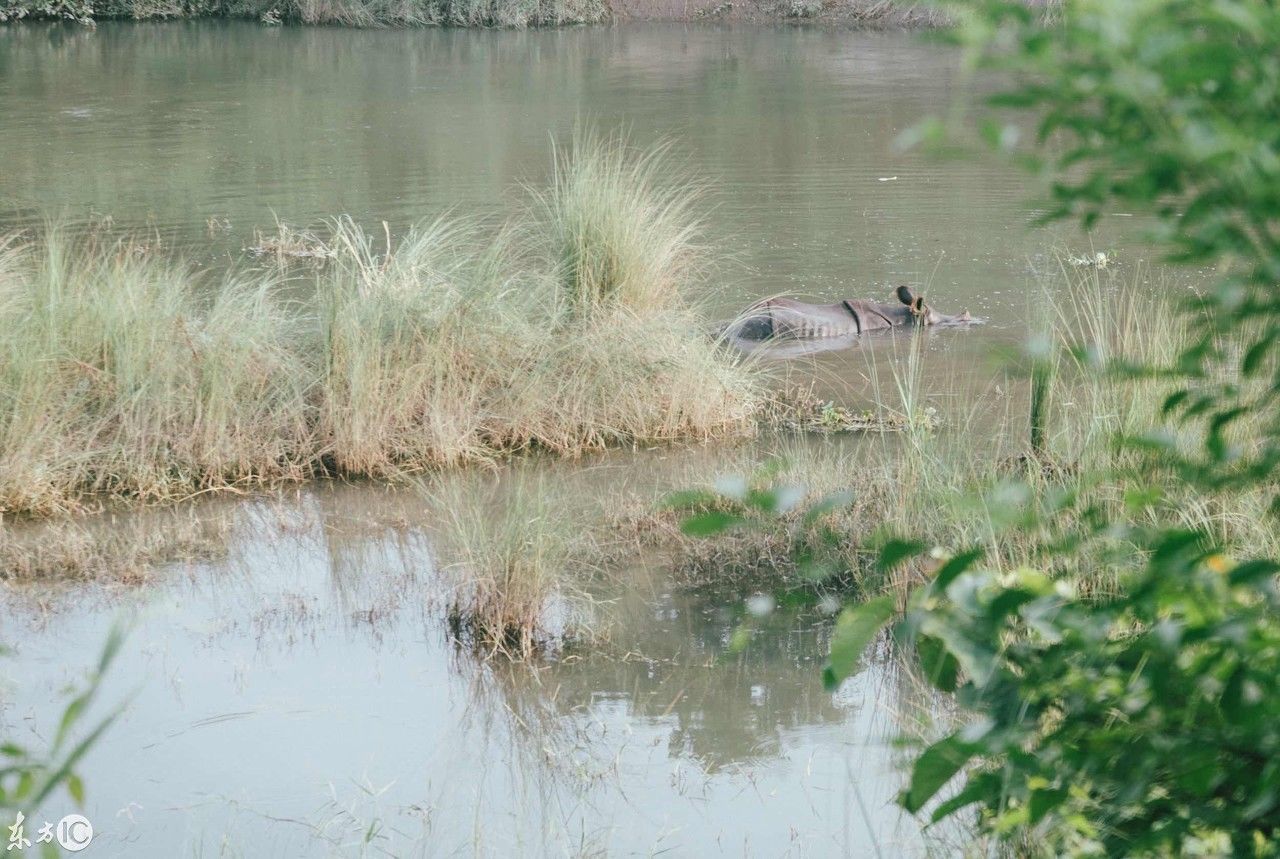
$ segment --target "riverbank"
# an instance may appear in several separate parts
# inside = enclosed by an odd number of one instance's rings
[[[930,28],[948,25],[948,17],[931,3],[885,0],[109,0],[97,4],[86,0],[62,0],[50,3],[33,0],[0,0],[0,23],[23,20],[67,20],[90,26],[102,20],[163,20],[206,17],[257,20],[267,25],[296,24],[356,27],[412,27],[431,26],[512,28],[547,27],[627,21],[692,22],[696,21],[789,22],[863,28]]]

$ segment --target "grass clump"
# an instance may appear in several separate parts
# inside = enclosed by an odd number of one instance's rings
[[[680,297],[680,286],[694,281],[705,273],[706,256],[699,244],[700,224],[694,210],[698,195],[696,185],[670,172],[668,147],[662,144],[635,158],[617,138],[603,140],[592,134],[578,131],[571,151],[557,153],[551,190],[534,194],[535,209],[550,259],[549,266],[572,310],[582,317],[606,311],[649,313],[671,310]],[[591,158],[580,158],[582,152],[592,152]]]
[[[289,344],[302,336],[295,319],[275,296],[273,278],[230,275],[218,282],[211,298],[203,296],[199,279],[183,264],[139,254],[129,242],[102,243],[95,235],[77,241],[54,229],[37,241],[24,243],[12,236],[0,242],[0,512],[46,513],[75,507],[79,496],[96,493],[154,500],[193,493],[207,488],[303,476],[310,456],[308,368],[303,355]]]
[[[593,636],[591,601],[581,585],[589,573],[587,559],[595,555],[561,501],[555,499],[544,482],[518,473],[499,500],[487,492],[464,491],[457,485],[436,499],[446,514],[442,540],[451,584],[445,613],[451,634],[461,643],[519,658]]]
[[[614,444],[712,438],[754,432],[759,386],[741,360],[702,334],[707,326],[686,295],[702,256],[687,199],[663,183],[661,160],[629,152],[620,142],[585,138],[557,162],[557,182],[517,221],[491,236],[470,225],[439,220],[416,227],[397,244],[338,219],[323,242],[332,259],[282,288],[283,268],[212,276],[93,234],[76,240],[56,228],[35,239],[0,239],[0,513],[51,513],[106,497],[170,501],[203,491],[305,478],[316,472],[381,478],[538,448],[569,456]],[[607,276],[589,297],[544,252],[567,234],[576,234],[583,259],[609,260]],[[586,183],[612,184],[597,193],[628,212],[578,205]]]

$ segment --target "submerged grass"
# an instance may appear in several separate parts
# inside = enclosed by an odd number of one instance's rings
[[[450,587],[446,616],[451,634],[460,642],[518,658],[596,636],[591,600],[583,586],[591,572],[590,562],[596,553],[585,530],[576,527],[574,516],[567,514],[567,501],[556,496],[544,481],[517,474],[499,498],[471,487],[452,486],[434,499],[438,508],[446,512],[441,550],[447,559]]]
[[[961,407],[940,410],[941,425],[933,427],[921,383],[922,365],[915,343],[894,367],[893,385],[871,390],[880,412],[901,414],[901,433],[845,439],[797,440],[781,445],[776,462],[762,471],[758,460],[716,465],[712,473],[690,474],[684,485],[703,488],[721,501],[698,501],[703,512],[713,509],[746,516],[749,524],[706,538],[681,530],[686,512],[655,507],[652,497],[621,505],[614,526],[638,545],[667,553],[678,579],[691,587],[736,582],[745,590],[811,584],[813,574],[868,597],[885,592],[902,593],[929,573],[930,561],[885,572],[874,563],[886,538],[909,534],[948,551],[981,544],[995,568],[1010,569],[1036,561],[1036,541],[1047,536],[1009,527],[1031,507],[1068,494],[1109,513],[1197,527],[1251,553],[1280,551],[1280,539],[1266,514],[1266,492],[1206,494],[1187,487],[1175,475],[1157,472],[1141,454],[1113,442],[1161,425],[1161,406],[1173,388],[1160,376],[1128,377],[1097,372],[1096,367],[1111,359],[1167,367],[1189,337],[1194,319],[1175,307],[1167,285],[1144,286],[1149,272],[1079,271],[1062,266],[1045,292],[1042,334],[1032,346],[1034,375],[1052,380],[1035,398],[1021,394],[1031,385],[1026,375],[1004,375]],[[1114,592],[1124,556],[1137,550],[1119,542],[1089,547],[1053,571],[1074,581],[1085,592]],[[777,486],[792,487],[785,511],[773,514],[734,500]],[[840,491],[848,494],[821,516],[805,517],[811,505]],[[1231,441],[1247,446],[1262,428],[1240,425]],[[1189,446],[1199,442],[1175,426],[1166,430]],[[1124,482],[1099,482],[1093,474],[1124,474]],[[1155,499],[1137,512],[1132,507],[1136,498]],[[1029,418],[1030,402],[1037,399],[1039,419]],[[1052,348],[1085,346],[1082,351]]]
[[[584,137],[557,161],[557,180],[518,221],[493,237],[468,224],[437,220],[415,228],[396,245],[345,220],[335,221],[323,244],[333,253],[327,264],[284,285],[285,270],[234,272],[216,278],[96,234],[74,239],[54,228],[37,237],[0,238],[0,514],[42,514],[75,509],[105,498],[168,501],[202,492],[305,478],[317,472],[383,478],[538,448],[570,456],[613,444],[709,438],[753,433],[760,397],[759,383],[738,357],[701,334],[706,326],[685,293],[704,256],[686,195],[665,182],[662,158],[632,153],[621,140]],[[550,265],[546,248],[560,249],[570,235],[584,264],[569,278],[560,250]],[[305,287],[314,298],[288,300]]]
[[[0,582],[19,583],[34,581],[92,581],[100,583],[131,585],[147,583],[158,568],[172,564],[202,562],[221,558],[227,553],[234,522],[231,516],[179,507],[158,517],[116,519],[86,523],[75,520],[57,520],[0,526]]]

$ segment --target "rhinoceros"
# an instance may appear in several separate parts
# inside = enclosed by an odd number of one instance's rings
[[[743,340],[762,341],[777,338],[801,339],[846,338],[868,332],[886,330],[907,325],[956,325],[976,322],[967,311],[955,316],[938,313],[928,306],[922,296],[915,295],[909,287],[902,285],[895,288],[900,304],[889,304],[865,300],[852,299],[830,304],[811,304],[784,297],[767,299],[751,307],[730,329],[730,334]]]

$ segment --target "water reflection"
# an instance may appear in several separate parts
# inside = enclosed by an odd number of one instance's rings
[[[231,517],[225,555],[171,565],[142,588],[13,586],[2,594],[5,637],[19,652],[3,664],[5,730],[38,737],[57,709],[58,691],[82,669],[114,614],[134,613],[136,628],[103,700],[133,696],[123,719],[84,766],[91,816],[103,855],[180,855],[197,851],[284,855],[381,850],[397,855],[518,851],[526,853],[679,851],[821,854],[914,833],[886,802],[896,784],[883,714],[898,697],[871,671],[834,700],[818,683],[830,625],[813,609],[787,609],[757,620],[748,647],[732,654],[728,641],[748,617],[740,598],[670,592],[656,571],[636,568],[615,605],[611,640],[551,661],[512,664],[452,645],[440,621],[433,525],[439,515],[414,492],[340,486],[253,502],[211,505],[209,516]],[[848,791],[865,792],[874,812],[861,820]],[[38,621],[27,613],[36,602],[45,607]]]
[[[709,287],[716,307],[731,315],[756,298],[783,293],[819,300],[881,297],[890,282],[921,285],[938,307],[966,307],[1000,327],[1020,327],[1028,305],[1020,290],[1029,265],[1064,235],[1029,230],[1028,188],[1020,174],[993,160],[936,161],[894,145],[900,133],[927,116],[947,112],[961,85],[956,53],[908,34],[865,34],[784,28],[647,25],[525,32],[355,31],[333,28],[266,28],[247,22],[106,23],[95,29],[37,25],[0,29],[0,141],[6,156],[0,183],[0,225],[31,225],[50,209],[81,218],[93,211],[114,217],[119,227],[143,227],[209,261],[230,259],[278,216],[298,226],[345,212],[380,233],[450,210],[460,215],[492,215],[522,179],[540,184],[550,169],[550,140],[564,140],[582,117],[608,129],[628,127],[639,146],[672,137],[693,173],[711,183],[708,225],[713,243],[736,259]],[[1143,225],[1130,218],[1105,228],[1093,241],[1124,252]]]

